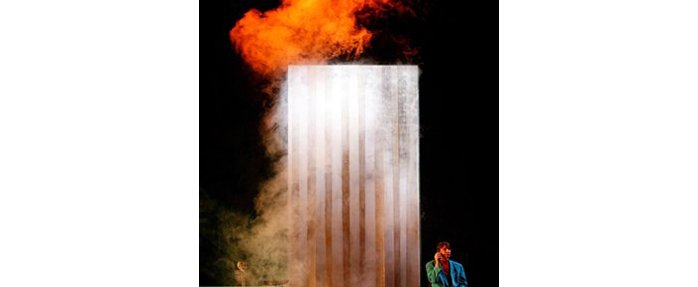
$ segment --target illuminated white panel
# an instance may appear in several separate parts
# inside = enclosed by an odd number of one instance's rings
[[[419,201],[418,67],[413,66],[327,65],[323,66],[290,66],[288,72],[288,139],[289,195],[291,222],[289,237],[289,285],[294,287],[317,286],[401,286],[420,287],[420,278]]]

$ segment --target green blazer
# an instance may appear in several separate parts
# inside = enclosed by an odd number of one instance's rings
[[[444,272],[442,272],[442,266],[440,265],[435,268],[435,263],[433,259],[426,264],[426,268],[428,280],[432,287],[466,287],[468,286],[463,266],[459,263],[451,260],[449,260],[450,268],[450,278],[447,278]]]

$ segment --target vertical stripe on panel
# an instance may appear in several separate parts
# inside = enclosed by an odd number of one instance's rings
[[[407,124],[407,120],[408,114],[406,110],[406,104],[407,96],[405,92],[406,87],[405,82],[404,67],[399,67],[396,70],[397,90],[397,94],[399,98],[398,104],[399,138],[400,177],[399,200],[400,209],[399,216],[399,224],[401,228],[399,236],[400,238],[400,270],[399,275],[400,286],[406,286],[407,284],[407,220],[407,193],[408,167],[410,159],[409,148],[410,148],[408,139],[410,127]]]
[[[302,286],[307,286],[307,263],[306,258],[308,257],[307,250],[307,241],[308,219],[307,215],[308,199],[308,142],[308,84],[310,80],[307,71],[303,78],[300,91],[295,95],[298,99],[296,107],[298,111],[298,126],[299,134],[297,143],[299,156],[298,160],[299,166],[298,170],[299,188],[299,214],[298,218],[299,222],[298,236],[299,240],[298,245],[300,258],[297,262],[302,266],[302,270],[300,274],[296,274],[301,277]]]
[[[300,75],[302,68],[291,69],[289,89],[287,99],[288,103],[289,123],[288,121],[289,142],[288,146],[289,152],[289,183],[288,185],[290,190],[289,194],[288,203],[290,207],[290,215],[289,219],[292,227],[289,233],[289,262],[297,262],[299,256],[298,251],[298,235],[294,230],[299,230],[298,209],[299,211],[298,200],[298,194],[299,190],[298,181],[298,152],[297,147],[298,135],[296,101],[297,88],[300,86],[299,81]],[[291,285],[300,285],[301,282],[297,281],[297,276],[290,276],[291,281]],[[293,264],[289,269],[290,274],[301,271]]]
[[[317,222],[316,209],[316,165],[315,124],[315,117],[316,111],[315,107],[317,83],[316,77],[317,73],[309,73],[307,85],[308,89],[306,93],[307,101],[307,110],[306,117],[307,132],[306,151],[308,156],[307,197],[307,235],[306,262],[307,282],[305,286],[312,287],[316,287],[316,275],[315,271],[316,257],[316,226]]]
[[[325,116],[324,128],[325,132],[325,157],[326,161],[324,170],[326,195],[325,193],[325,253],[325,270],[326,274],[325,278],[326,286],[333,286],[333,237],[332,233],[333,219],[333,176],[332,150],[333,145],[332,140],[332,118],[333,112],[331,83],[325,73],[319,73],[325,85],[323,89],[323,99],[325,102],[324,108]]]
[[[384,117],[386,113],[384,102],[384,90],[385,88],[384,69],[378,70],[378,76],[381,80],[380,86],[381,88],[375,100],[377,104],[375,111],[375,115],[377,124],[374,129],[374,134],[375,154],[374,154],[376,170],[375,192],[376,210],[376,237],[377,271],[376,286],[382,287],[386,286],[386,252],[385,243],[386,225],[385,197],[386,191],[385,184],[387,180],[385,174],[385,154],[384,150],[386,146],[384,136],[386,128],[384,125],[386,117]]]
[[[317,233],[315,242],[316,254],[315,279],[317,282],[316,286],[324,287],[328,286],[325,273],[326,271],[326,240],[327,236],[326,232],[327,228],[326,221],[328,217],[326,215],[326,202],[325,197],[326,193],[325,172],[326,168],[325,161],[325,141],[326,137],[325,132],[325,96],[323,92],[325,87],[324,80],[321,73],[313,73],[315,82],[313,98],[315,99],[315,136],[314,140],[315,154],[316,201],[317,203],[317,209],[314,215],[317,219],[316,224]]]
[[[360,275],[356,277],[360,279],[357,285],[366,286],[367,284],[364,277],[368,275],[366,267],[366,208],[366,167],[365,148],[366,118],[365,107],[366,87],[365,83],[368,76],[366,69],[362,69],[362,74],[358,76],[357,89],[358,110],[359,148],[358,152],[359,168],[359,224],[359,251],[358,268],[353,270]]]
[[[341,118],[342,169],[342,232],[344,241],[343,244],[343,259],[342,263],[344,280],[343,286],[350,287],[350,249],[350,235],[349,198],[350,192],[349,169],[349,112],[348,110],[349,98],[346,93],[348,85],[347,80],[346,70],[341,70],[340,74],[341,80],[339,83],[341,89],[340,94],[342,98],[341,103]]]
[[[405,91],[406,97],[407,114],[408,118],[407,124],[409,129],[409,150],[408,155],[410,159],[407,176],[408,180],[408,205],[407,224],[408,232],[407,237],[408,255],[408,287],[420,287],[420,261],[419,218],[419,137],[419,109],[418,84],[418,70],[416,66],[410,66],[405,68],[406,78],[407,78]]]
[[[400,242],[400,232],[401,228],[399,219],[400,209],[400,179],[401,173],[400,164],[400,153],[399,155],[400,146],[399,135],[401,127],[399,121],[399,98],[397,92],[397,81],[396,72],[397,66],[389,66],[389,103],[391,112],[391,120],[392,126],[390,138],[392,144],[391,149],[393,173],[392,179],[393,183],[393,187],[391,191],[393,194],[392,206],[393,205],[392,223],[394,227],[392,236],[393,242],[394,270],[394,274],[392,278],[394,282],[394,286],[402,286],[400,280],[401,253]]]
[[[377,217],[376,208],[376,195],[375,180],[376,176],[375,137],[375,126],[378,124],[375,119],[376,115],[375,100],[377,93],[379,74],[376,72],[380,70],[374,67],[367,71],[364,84],[359,87],[365,89],[364,102],[363,108],[364,112],[364,132],[365,180],[365,259],[365,277],[362,286],[377,286],[376,282],[378,254],[376,251],[376,221]]]
[[[386,273],[386,286],[390,287],[395,286],[395,248],[395,241],[394,234],[395,226],[394,222],[395,192],[395,176],[394,174],[395,170],[393,162],[395,157],[393,152],[395,143],[393,139],[393,132],[396,128],[394,119],[395,115],[395,110],[393,106],[391,73],[391,69],[385,69],[384,74],[386,86],[384,90],[383,103],[385,110],[385,117],[386,129],[381,136],[385,145],[383,149],[385,176],[385,244],[386,261],[385,263]]]
[[[336,70],[331,70],[331,87],[332,85],[331,97],[333,101],[332,106],[332,117],[333,121],[332,130],[332,171],[333,211],[332,220],[333,224],[332,241],[333,255],[332,259],[333,263],[333,282],[332,286],[338,287],[343,286],[345,281],[343,265],[344,259],[344,248],[343,244],[344,240],[343,233],[343,184],[342,180],[343,164],[342,125],[341,117],[342,113],[341,80],[338,78],[339,74]]]
[[[360,210],[359,201],[359,129],[358,124],[359,120],[358,113],[358,85],[358,67],[349,66],[346,70],[347,76],[346,83],[349,85],[345,91],[348,103],[347,107],[349,116],[348,119],[348,127],[349,135],[348,139],[349,147],[349,237],[350,243],[348,247],[349,251],[349,286],[358,286],[359,273],[360,267],[358,262],[360,253],[359,246],[359,214]]]

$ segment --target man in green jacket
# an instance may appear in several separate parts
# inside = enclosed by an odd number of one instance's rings
[[[437,244],[437,251],[434,256],[434,260],[430,261],[426,264],[427,277],[432,287],[466,287],[468,286],[463,266],[459,263],[455,261],[449,260],[451,255],[451,251],[449,242],[444,241]]]

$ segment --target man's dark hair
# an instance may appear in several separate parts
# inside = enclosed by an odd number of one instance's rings
[[[450,249],[450,243],[446,241],[442,241],[437,244],[437,251],[441,249],[442,247],[446,247],[446,248]]]

